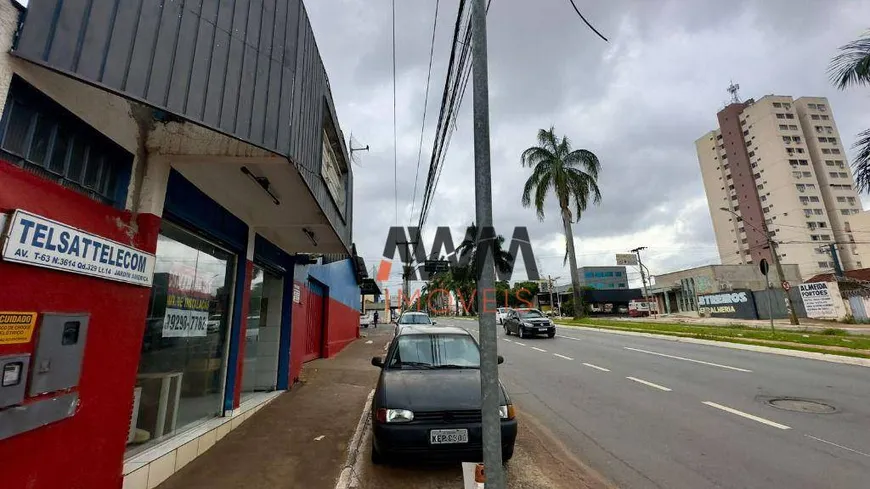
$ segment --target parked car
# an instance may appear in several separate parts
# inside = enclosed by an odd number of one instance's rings
[[[406,456],[414,460],[441,460],[480,461],[482,456],[481,400],[480,391],[480,349],[472,335],[463,329],[455,327],[435,327],[428,325],[405,325],[391,342],[386,357],[373,357],[372,365],[382,368],[373,399],[371,413],[373,429],[371,459],[374,464],[380,464]],[[500,383],[500,405],[502,456],[505,461],[512,457],[517,433],[517,425],[511,400]]]
[[[501,308],[497,308],[497,312],[496,317],[498,325],[499,324],[503,324],[503,322],[508,313],[511,309],[506,307],[499,307]]]
[[[536,309],[520,308],[511,310],[505,320],[503,327],[506,335],[516,334],[521,338],[543,334],[545,334],[550,338],[554,338],[556,330],[555,324],[540,311]]]
[[[398,334],[401,328],[408,325],[436,325],[437,323],[430,318],[428,314],[421,312],[403,312],[396,321],[396,334]]]

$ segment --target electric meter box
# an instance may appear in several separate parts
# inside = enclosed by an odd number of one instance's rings
[[[21,404],[24,400],[26,389],[27,374],[30,361],[30,354],[14,354],[0,356],[0,408]]]
[[[89,319],[89,314],[75,314],[43,313],[30,374],[30,385],[28,395],[35,396],[40,394],[72,388],[78,385],[81,373]]]

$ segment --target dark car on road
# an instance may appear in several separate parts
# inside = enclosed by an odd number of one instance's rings
[[[550,338],[554,338],[556,331],[555,324],[540,311],[536,309],[521,308],[509,311],[503,323],[504,330],[506,335],[515,334],[522,338],[545,334]]]
[[[380,464],[396,459],[481,461],[482,455],[480,377],[480,351],[477,342],[466,330],[455,327],[437,327],[422,325],[404,325],[388,347],[387,357],[374,357],[371,364],[382,368],[373,400],[371,413],[373,429],[371,460],[374,464]],[[517,429],[513,406],[504,388],[500,385],[500,405],[502,456],[505,461],[512,458]]]

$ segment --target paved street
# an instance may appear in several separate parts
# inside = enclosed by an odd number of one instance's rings
[[[621,487],[685,489],[724,488],[866,488],[870,475],[870,407],[865,398],[870,389],[870,369],[818,361],[559,326],[557,337],[520,340],[499,330],[499,351],[506,359],[500,370],[501,378],[520,410],[528,411],[549,428],[575,455]],[[784,398],[799,398],[817,401],[823,404],[805,404],[779,400],[780,405],[804,410],[834,408],[832,413],[796,412],[771,406],[768,401]],[[477,322],[439,318],[439,324],[462,326],[477,334]]]

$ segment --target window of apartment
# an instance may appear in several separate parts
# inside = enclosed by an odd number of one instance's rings
[[[823,154],[831,154],[831,149],[825,148],[824,148],[821,150]]]
[[[807,227],[811,230],[815,230],[816,228],[817,227],[815,222],[807,222]]]
[[[837,155],[841,154],[841,151],[839,149],[835,148],[834,148],[832,149],[831,150],[831,154],[835,154]]]
[[[838,174],[837,172],[829,172],[829,177],[832,178],[837,178]]]
[[[815,114],[812,114],[811,117],[812,120],[818,120],[820,119],[819,115]]]
[[[740,241],[744,244],[748,243],[748,238],[744,238]]]
[[[786,150],[788,155],[793,155],[795,153],[795,149],[790,147],[787,147]]]
[[[837,139],[833,137],[829,137],[828,140],[829,143],[833,144],[837,144]]]
[[[781,108],[782,106],[782,104],[778,102],[774,102],[773,105],[774,108]]]
[[[833,130],[832,126],[824,126],[825,130],[827,134],[831,134],[833,131]]]
[[[787,103],[783,103],[783,107],[787,110],[790,110],[791,106],[791,104]]]
[[[822,229],[827,228],[827,224],[824,222],[818,222],[818,227]]]
[[[761,177],[760,173],[756,173],[753,175],[755,179],[760,179]]]
[[[724,137],[720,134],[717,135],[717,140],[722,140],[723,138]]]
[[[811,235],[810,237],[812,241],[819,241],[820,239],[819,235]]]
[[[767,197],[763,195],[761,197],[760,195],[760,199],[763,203],[764,202],[767,200]]]
[[[820,239],[824,241],[830,241],[830,235],[824,234],[825,235],[820,235]]]
[[[803,173],[802,171],[802,176],[805,177],[810,177],[812,176],[811,172],[805,171]]]
[[[789,159],[789,164],[793,167],[795,167],[799,165],[799,163],[797,159]]]
[[[0,129],[0,155],[15,164],[42,177],[84,194],[102,203],[119,206],[123,204],[120,193],[125,193],[133,156],[108,138],[101,134],[46,96],[16,76],[12,79]]]
[[[796,184],[796,187],[798,191],[803,193],[806,189],[806,185],[804,184]]]
[[[824,211],[821,209],[813,209],[814,214],[817,215],[823,215]]]
[[[851,213],[849,209],[841,209],[840,211],[841,215],[842,215],[846,216],[851,214]],[[839,202],[839,197],[838,200]]]
[[[815,131],[818,133],[822,133],[824,128],[822,127],[824,126],[814,126]]]
[[[756,168],[758,166],[757,162],[754,162],[750,164],[751,168]]]
[[[768,213],[770,209],[768,208],[770,207],[763,207],[762,211],[764,212],[762,213]]]
[[[822,262],[818,262],[818,267],[821,268],[827,268],[827,262],[825,261],[820,261]]]
[[[798,127],[795,125],[790,125],[788,126],[790,130],[798,130]]]
[[[804,205],[808,205],[809,201],[809,198],[805,196],[801,196],[800,198],[799,196],[800,202]]]
[[[857,214],[861,211],[858,209],[851,209],[851,213],[854,215],[855,214]]]
[[[808,160],[804,159],[799,159],[798,161],[801,166],[808,166]]]
[[[792,174],[793,174],[793,178],[800,179],[801,177],[801,172],[799,171],[793,171]]]
[[[786,143],[790,143],[792,140],[793,139],[789,136],[782,136],[783,142]]]
[[[842,196],[837,196],[839,197],[836,197],[837,202],[844,203],[846,202],[846,198]]]
[[[827,138],[825,137],[818,137],[818,141],[821,143],[825,143],[827,142]]]
[[[802,148],[796,148],[796,152],[800,154],[806,153],[804,152],[806,151]]]
[[[835,161],[831,160],[825,160],[825,164],[828,166],[835,166]]]
[[[806,218],[807,218],[811,217],[813,213],[811,209],[804,209],[804,213]]]
[[[814,110],[816,110],[818,105],[810,103],[812,104],[808,104],[808,108]]]
[[[724,154],[721,156],[722,160],[726,160],[727,158],[727,154]]]
[[[821,115],[821,120],[829,120],[829,116],[827,115]]]
[[[763,184],[758,184],[757,187],[758,190],[763,190],[764,188]]]
[[[787,130],[789,129],[788,125],[786,125],[780,124],[779,127],[780,130]]]
[[[838,172],[838,177],[841,178],[847,178],[848,176],[849,175],[845,172]]]
[[[786,119],[794,119],[794,115],[791,113],[786,113],[785,115]]]
[[[806,184],[806,188],[809,190],[815,190],[816,188],[815,184],[809,183],[811,184]]]
[[[819,198],[816,196],[810,196],[809,198],[810,202],[819,202]]]
[[[801,143],[802,141],[801,137],[799,136],[795,136],[792,138],[795,143]]]
[[[848,197],[847,200],[850,205],[855,205],[856,203],[856,198],[852,197]]]
[[[819,111],[824,112],[826,111],[826,106],[823,104],[818,104],[817,106]]]
[[[779,113],[777,113],[776,116],[777,119],[785,119],[785,114]]]
[[[749,135],[749,131],[748,130],[744,130],[743,133],[744,136],[748,136]]]
[[[755,152],[754,151],[750,151],[748,154],[748,155],[750,158],[755,156]]]

